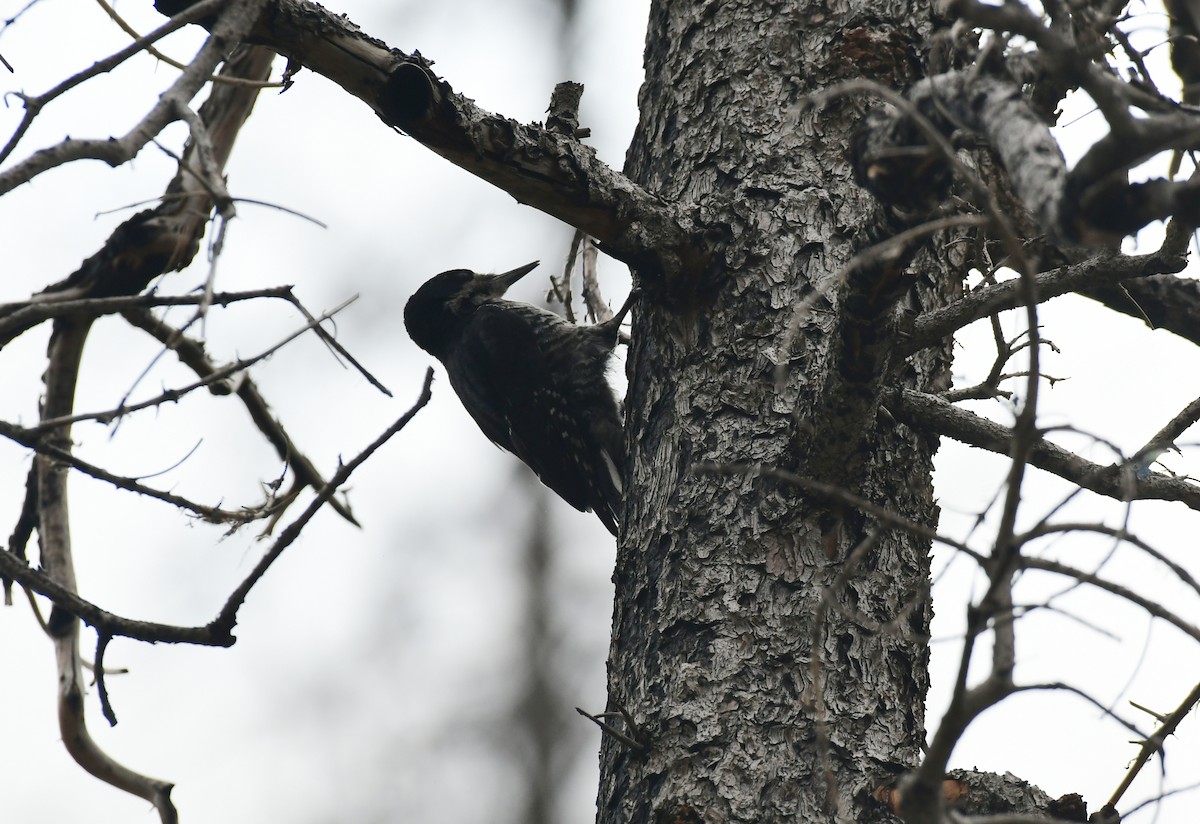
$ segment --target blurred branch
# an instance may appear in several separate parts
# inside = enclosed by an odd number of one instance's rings
[[[1142,321],[1152,329],[1164,329],[1200,346],[1200,283],[1192,278],[1161,274],[1118,283],[1084,288],[1081,294],[1117,311]]]
[[[1112,527],[1097,523],[1080,522],[1055,523],[1043,522],[1033,529],[1018,536],[1018,540],[1024,543],[1043,536],[1056,534],[1086,532],[1113,537],[1119,541],[1135,547],[1170,569],[1179,581],[1200,596],[1200,582],[1187,569],[1124,528]]]
[[[1101,578],[1097,575],[1062,563],[1042,558],[1024,557],[1019,563],[1026,569],[1035,569],[1062,575],[1117,596],[1139,607],[1152,616],[1166,621],[1196,641],[1200,641],[1200,627],[1185,620],[1156,601],[1140,595],[1124,585]]]

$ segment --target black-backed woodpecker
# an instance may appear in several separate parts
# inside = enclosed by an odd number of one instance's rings
[[[590,326],[575,325],[546,310],[502,297],[514,283],[537,266],[537,261],[502,274],[480,274],[460,269],[439,273],[420,287],[409,300],[403,313],[410,339],[445,365],[449,380],[469,414],[492,442],[518,456],[552,490],[579,511],[594,511],[611,533],[617,534],[625,465],[624,438],[618,404],[604,374],[617,341],[620,323],[632,304],[632,297],[612,319]]]

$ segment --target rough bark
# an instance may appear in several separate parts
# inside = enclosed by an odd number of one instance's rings
[[[841,370],[856,358],[842,324],[859,296],[842,270],[879,231],[877,210],[855,183],[844,153],[863,106],[845,98],[819,109],[798,107],[804,96],[842,80],[865,76],[896,88],[916,80],[914,56],[934,28],[926,4],[854,4],[836,9],[787,2],[746,4],[656,2],[651,10],[640,122],[625,172],[647,190],[698,213],[704,225],[725,229],[724,273],[711,292],[697,291],[684,312],[643,304],[634,326],[629,396],[630,497],[615,576],[617,595],[609,667],[610,709],[627,709],[648,747],[641,752],[607,736],[602,751],[599,822],[746,822],[868,820],[887,815],[870,793],[919,758],[927,682],[928,544],[905,533],[883,529],[837,503],[733,472],[697,472],[701,465],[760,464],[839,484],[922,525],[937,523],[929,472],[936,443],[878,414],[878,385],[927,388],[943,380],[944,357],[932,349],[907,362],[879,362],[853,417],[839,422],[815,417],[859,378]],[[923,307],[937,306],[959,287],[941,263],[925,257]],[[798,302],[807,301],[783,386],[776,387],[774,357]],[[895,333],[886,312],[871,331],[877,346]]]

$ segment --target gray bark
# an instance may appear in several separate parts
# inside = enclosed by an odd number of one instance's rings
[[[797,107],[803,96],[842,80],[865,76],[896,87],[913,81],[910,52],[927,42],[933,27],[926,4],[860,3],[834,11],[796,3],[746,4],[658,2],[651,9],[640,123],[625,171],[637,184],[726,231],[723,273],[672,303],[645,301],[634,325],[629,396],[630,496],[615,576],[617,595],[609,669],[611,709],[627,709],[648,747],[640,751],[607,736],[603,745],[599,822],[689,822],[864,821],[887,815],[870,793],[919,759],[927,682],[928,543],[875,524],[837,502],[734,472],[699,472],[702,465],[761,464],[836,483],[919,524],[937,524],[929,473],[936,442],[878,414],[878,385],[929,388],[944,380],[945,354],[931,349],[903,363],[883,361],[865,383],[843,368],[856,358],[843,322],[860,296],[840,271],[869,240],[880,216],[868,196],[855,185],[844,154],[863,102],[843,99],[821,109]],[[785,384],[777,389],[772,359],[798,302],[807,299]],[[937,306],[959,286],[936,260],[925,259],[922,306]],[[853,417],[827,421],[831,395],[860,393]],[[879,311],[871,342],[877,346],[893,333],[889,312]]]

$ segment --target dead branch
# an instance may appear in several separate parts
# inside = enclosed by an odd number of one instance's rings
[[[1195,640],[1200,641],[1200,627],[1189,622],[1152,599],[1140,595],[1126,586],[1104,579],[1093,573],[1058,562],[1041,558],[1023,557],[1019,564],[1028,569],[1036,569],[1069,577],[1081,583],[1088,584],[1117,596],[1139,607],[1151,616],[1165,621]]]
[[[237,613],[250,591],[282,553],[299,535],[303,528],[340,486],[346,482],[353,471],[404,427],[430,401],[433,372],[431,366],[426,372],[421,394],[413,406],[373,442],[349,462],[340,467],[329,483],[320,490],[308,508],[282,532],[272,546],[242,583],[235,589],[213,623],[214,627],[231,631],[236,623]]]
[[[30,329],[47,320],[70,315],[78,315],[94,318],[138,308],[200,304],[204,299],[204,295],[161,295],[155,293],[114,297],[66,299],[55,293],[44,293],[26,301],[0,305],[0,348]],[[224,307],[237,302],[262,298],[276,298],[294,301],[291,285],[232,293],[215,293],[212,297],[212,304]]]
[[[272,413],[269,406],[248,374],[243,374],[236,382],[235,392],[242,402],[254,423],[275,449],[278,456],[290,466],[295,476],[293,489],[282,498],[290,500],[304,486],[322,488],[326,483],[319,471],[307,456],[297,447],[280,422]],[[174,352],[183,364],[192,369],[214,394],[229,394],[229,383],[213,379],[219,368],[209,360],[201,342],[189,338],[173,327],[157,319],[146,308],[124,310],[123,315],[131,324],[146,331]],[[329,504],[347,521],[359,525],[347,503],[331,497]]]
[[[64,584],[48,572],[34,568],[8,551],[0,550],[0,577],[8,578],[25,588],[50,599],[60,617],[49,622],[51,629],[59,622],[79,620],[110,638],[121,637],[152,643],[176,643],[225,647],[232,646],[236,640],[231,631],[235,627],[237,613],[249,592],[270,566],[298,536],[300,531],[326,502],[349,478],[352,472],[409,422],[431,397],[432,370],[427,370],[420,397],[407,412],[336,474],[318,493],[307,509],[276,540],[252,572],[227,600],[216,619],[204,626],[188,627],[133,620],[109,612],[79,597],[75,589]]]
[[[84,686],[79,655],[79,618],[56,604],[46,624],[54,644],[58,675],[58,713],[60,733],[66,750],[83,769],[106,783],[151,802],[157,808],[162,824],[175,824],[177,813],[170,799],[171,784],[133,771],[115,761],[97,745],[87,729],[84,707]],[[67,499],[67,465],[40,453],[35,459],[38,481],[37,502],[42,565],[48,578],[73,595],[77,590],[71,546]],[[42,414],[52,416],[70,415],[82,352],[91,321],[57,321],[50,348],[50,362],[46,372],[46,390]],[[62,427],[48,439],[58,451],[70,452],[70,428]]]
[[[1056,475],[1094,492],[1121,501],[1152,499],[1182,502],[1192,509],[1200,510],[1200,487],[1181,479],[1168,478],[1155,472],[1141,477],[1126,465],[1101,466],[1043,439],[1039,439],[1032,446],[1029,462],[1034,466]],[[913,427],[937,432],[969,445],[1006,455],[1011,453],[1013,434],[1010,429],[931,395],[910,390],[886,390],[884,403],[890,413],[899,420]]]
[[[59,445],[56,437],[25,428],[0,420],[0,436],[5,437],[33,451],[38,455],[52,459],[66,467],[74,469],[118,488],[161,501],[191,512],[206,522],[222,524],[243,524],[269,516],[276,510],[269,505],[230,510],[204,505],[181,496],[149,487],[134,478],[117,475],[75,456],[70,450]],[[69,430],[70,423],[61,423],[56,429],[61,427]]]
[[[108,423],[143,409],[155,408],[167,403],[174,402],[196,390],[217,383],[237,374],[266,359],[297,338],[332,317],[355,300],[358,296],[354,296],[310,321],[281,340],[256,355],[238,360],[214,371],[197,381],[179,388],[165,391],[153,398],[137,403],[119,406],[102,412],[82,413],[56,419],[52,418],[41,421],[32,431],[36,435],[57,427],[82,421],[93,420]]]
[[[18,95],[26,110],[21,122],[0,152],[0,163],[8,158],[42,109],[51,102],[67,92],[94,77],[112,70],[134,55],[146,50],[155,42],[183,27],[206,17],[224,7],[229,0],[205,0],[180,13],[150,34],[139,38],[127,47],[96,63],[88,69],[74,75],[43,94],[34,96],[22,94]]]
[[[1192,710],[1200,700],[1200,684],[1198,684],[1172,713],[1165,717],[1159,718],[1160,726],[1154,733],[1143,741],[1137,757],[1125,777],[1105,806],[1115,808],[1126,791],[1143,767],[1154,754],[1161,751],[1167,737],[1173,734],[1178,725]]]
[[[225,58],[228,44],[243,41],[265,5],[265,0],[229,0],[214,20],[212,34],[188,68],[160,97],[149,113],[132,129],[121,137],[97,139],[67,138],[54,146],[40,149],[0,174],[0,195],[12,190],[48,170],[76,160],[85,159],[101,160],[115,167],[127,162],[168,125],[179,118],[179,113],[208,81],[209,76]],[[135,52],[146,45],[134,43]]]
[[[483,110],[439,78],[420,54],[404,55],[364,33],[348,20],[313,4],[290,0],[271,0],[249,38],[328,78],[369,105],[384,120],[454,164],[505,191],[518,200],[582,230],[599,241],[605,252],[650,276],[660,276],[669,281],[687,272],[690,280],[707,271],[711,254],[702,228],[691,218],[601,162],[592,149],[575,138],[535,124],[523,124]],[[191,6],[190,0],[157,0],[155,7],[168,16]]]
[[[1036,292],[1040,301],[1083,290],[1159,274],[1181,272],[1187,264],[1187,258],[1181,253],[1165,253],[1161,250],[1150,254],[1133,256],[1107,252],[1079,263],[1050,270],[1036,275]],[[971,323],[1003,310],[1018,308],[1024,304],[1019,279],[1006,281],[972,291],[951,305],[928,312],[917,318],[910,332],[897,342],[904,353],[909,354],[923,348],[941,343],[947,336]]]

